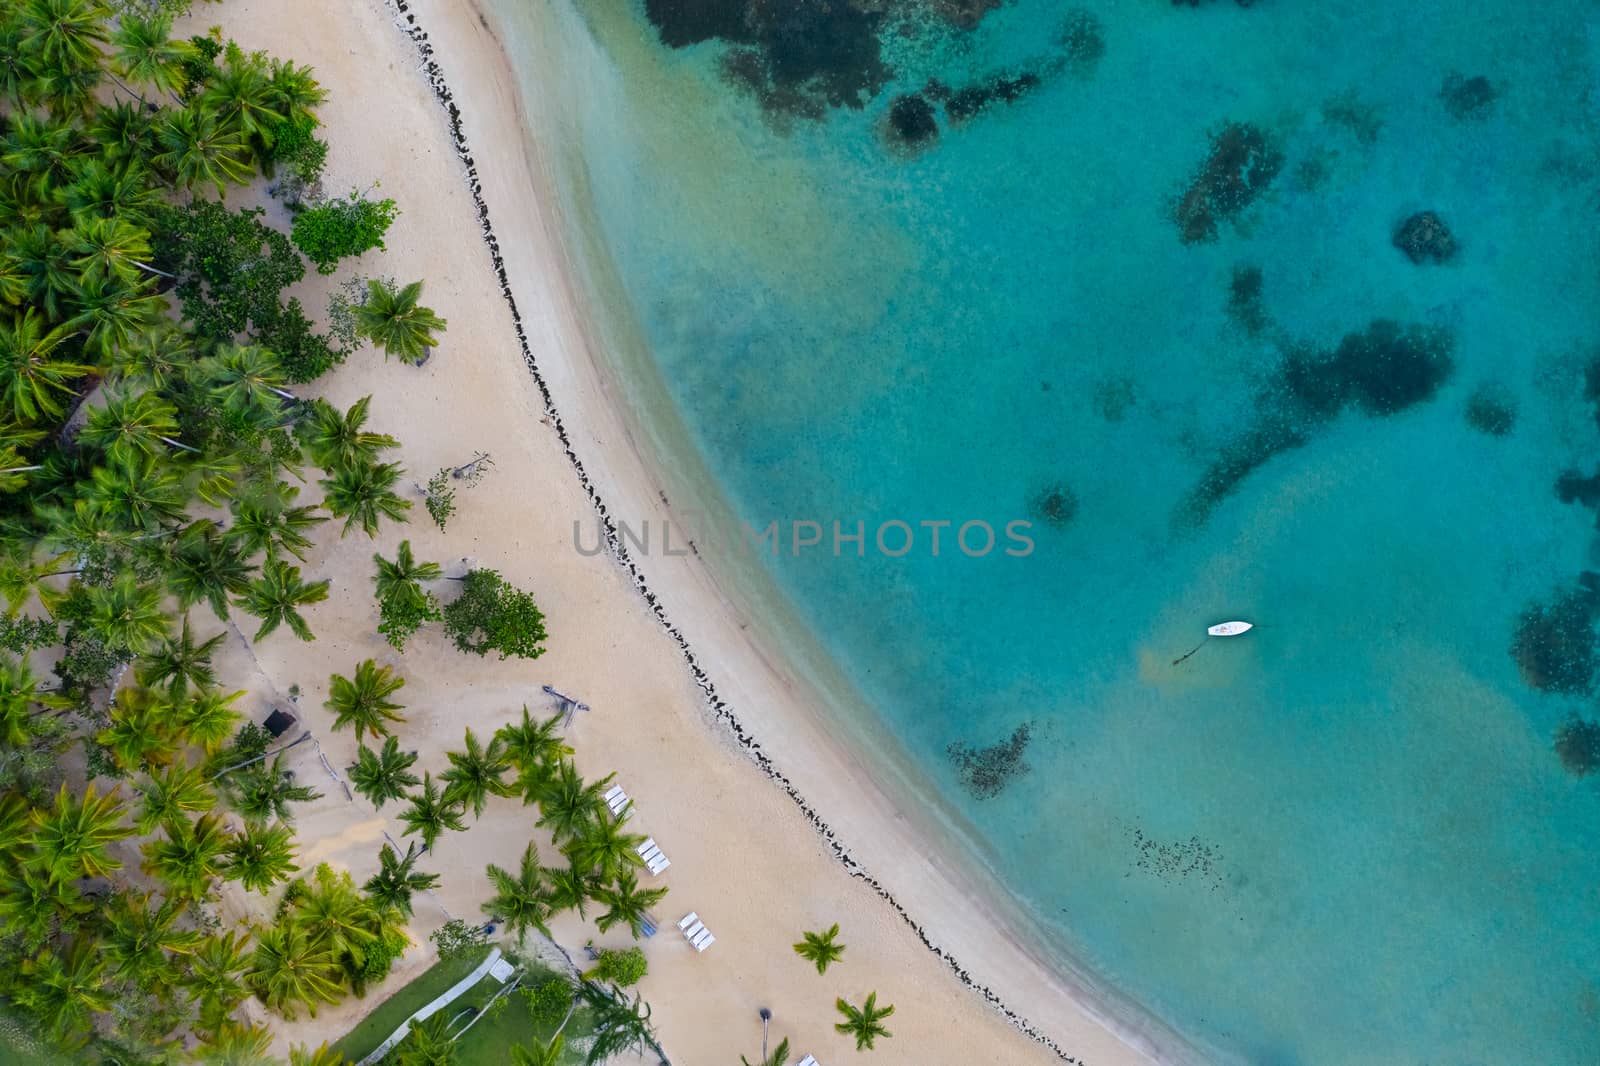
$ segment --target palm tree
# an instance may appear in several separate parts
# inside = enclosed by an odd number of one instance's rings
[[[199,692],[179,709],[178,716],[183,734],[192,742],[200,744],[208,754],[214,754],[232,736],[240,715],[231,705],[245,693],[241,690],[226,694],[207,689]]]
[[[91,372],[92,367],[56,357],[55,352],[76,332],[73,326],[66,324],[46,330],[46,319],[31,306],[13,318],[9,325],[0,321],[0,407],[14,421],[28,423],[46,417],[57,418],[64,413],[62,398],[72,393],[71,382]]]
[[[829,965],[838,960],[845,951],[845,944],[835,942],[840,930],[839,924],[835,923],[827,930],[819,933],[803,932],[803,941],[792,945],[796,954],[814,963],[820,976],[825,973]]]
[[[341,534],[347,534],[354,525],[359,524],[369,537],[376,536],[381,516],[403,523],[412,504],[393,491],[403,472],[400,464],[365,461],[334,469],[332,477],[318,481],[325,491],[324,503],[334,516],[346,518]]]
[[[400,1045],[399,1066],[453,1066],[455,1059],[455,1047],[454,1038],[448,1031],[448,1023],[445,1013],[441,1012],[412,1028],[409,1038]]]
[[[161,150],[152,157],[151,164],[171,175],[177,185],[192,190],[197,186],[209,184],[215,187],[219,197],[225,197],[228,183],[246,185],[254,175],[247,144],[237,131],[226,126],[215,112],[203,106],[193,106],[166,112],[165,121],[158,127],[158,138]]]
[[[511,1056],[511,1066],[561,1066],[564,1044],[564,1036],[557,1034],[548,1042],[541,1042],[535,1037],[526,1045],[513,1045],[510,1050]]]
[[[544,876],[547,887],[546,898],[553,912],[557,913],[576,909],[581,919],[587,919],[586,908],[589,899],[595,897],[601,886],[599,880],[588,870],[569,862],[568,866],[544,867]]]
[[[359,743],[367,731],[376,736],[389,736],[388,722],[402,723],[406,720],[396,712],[404,706],[387,698],[407,683],[387,665],[379,667],[372,658],[358,664],[353,679],[335,674],[330,678],[330,697],[323,705],[335,714],[334,730],[339,731],[351,726]]]
[[[30,813],[34,827],[32,838],[33,852],[28,861],[58,881],[88,876],[105,876],[122,866],[121,862],[108,853],[111,844],[130,835],[131,830],[122,824],[123,808],[115,790],[101,797],[92,783],[86,786],[81,797],[72,797],[65,783],[61,786],[52,807],[37,809]]]
[[[185,378],[193,362],[193,346],[187,335],[167,324],[159,325],[138,335],[112,353],[109,370],[111,379],[131,387],[139,386],[160,392],[168,392]]]
[[[176,537],[166,558],[165,575],[168,587],[185,611],[202,600],[209,604],[218,618],[225,621],[229,619],[229,597],[247,594],[254,569],[230,531],[219,534],[216,524],[208,519],[192,523]]]
[[[140,283],[147,274],[170,278],[174,276],[149,265],[148,261],[152,256],[148,230],[120,218],[86,219],[72,229],[63,232],[62,237],[74,258],[70,263],[81,272],[81,282],[87,284],[114,278],[128,284]]]
[[[104,912],[106,933],[103,945],[113,976],[130,980],[138,987],[171,986],[174,976],[172,955],[189,955],[201,945],[203,938],[200,932],[175,928],[175,922],[184,915],[184,909],[177,897],[169,898],[153,906],[150,893],[122,892],[116,894]]]
[[[510,796],[515,790],[504,782],[504,776],[512,767],[498,735],[492,737],[486,749],[480,742],[469,726],[464,733],[465,752],[447,752],[450,768],[440,775],[446,785],[445,798],[471,807],[475,817],[480,819],[489,796]]]
[[[72,941],[62,953],[50,947],[34,958],[23,960],[20,969],[21,980],[9,991],[16,1003],[42,1021],[47,1031],[66,1045],[76,1047],[85,1043],[95,1015],[109,1011],[115,999],[103,980],[108,960],[95,940],[83,936]]]
[[[317,84],[310,67],[299,66],[292,61],[273,59],[271,63],[270,81],[274,97],[274,106],[293,122],[317,125],[317,119],[312,109],[326,99],[327,93]]]
[[[181,982],[200,1007],[202,1022],[209,1025],[208,1019],[223,1019],[249,992],[242,977],[250,963],[250,956],[246,949],[247,939],[237,931],[208,937],[188,957],[188,972]]]
[[[111,17],[111,9],[96,0],[28,0],[14,11],[22,29],[21,46],[25,52],[38,56],[46,62],[77,66],[98,65],[103,58],[100,46],[110,40],[106,26]]]
[[[420,856],[410,844],[404,858],[400,857],[393,847],[386,843],[380,849],[380,871],[363,885],[363,889],[375,905],[382,910],[393,910],[408,918],[412,915],[412,897],[415,892],[430,890],[439,883],[439,874],[418,872],[414,868]]]
[[[445,829],[464,831],[466,826],[462,817],[463,812],[455,802],[443,799],[440,791],[429,772],[424,772],[421,792],[410,797],[409,806],[400,813],[400,820],[407,825],[403,835],[420,834],[425,850],[430,850]]]
[[[585,1066],[595,1066],[628,1052],[642,1052],[644,1048],[655,1044],[653,1029],[650,1024],[651,1009],[637,994],[631,1001],[592,982],[583,982],[579,993],[590,1010],[593,1035],[585,1057]]]
[[[291,506],[299,491],[297,487],[277,481],[270,490],[253,493],[246,498],[235,501],[233,507],[235,520],[227,535],[247,559],[264,550],[268,559],[280,559],[279,551],[294,555],[303,562],[312,542],[306,534],[317,525],[329,520],[326,516],[318,515],[316,505]]]
[[[109,725],[95,735],[95,741],[108,750],[120,769],[130,771],[168,764],[180,748],[179,720],[174,706],[153,690],[130,686],[117,691],[108,714]]]
[[[405,361],[420,365],[438,342],[432,333],[445,328],[447,322],[430,309],[419,304],[423,283],[419,280],[397,290],[388,282],[375,279],[369,281],[367,299],[354,308],[358,333],[371,340],[388,355],[395,355]]]
[[[245,594],[234,602],[242,609],[264,620],[252,639],[258,642],[284,623],[302,640],[307,641],[315,639],[310,626],[299,612],[300,607],[327,600],[330,581],[306,582],[301,579],[301,570],[269,558],[263,567],[261,576],[252,582]]]
[[[380,601],[403,595],[424,596],[419,582],[436,580],[442,576],[443,570],[437,563],[416,561],[408,539],[400,543],[395,560],[391,562],[377,553],[372,558],[378,570],[375,577],[376,595]]]
[[[201,1042],[190,1054],[190,1060],[200,1066],[279,1066],[279,1061],[271,1052],[273,1033],[264,1026],[242,1024],[230,1018],[221,1020],[209,1038]]]
[[[645,836],[624,832],[623,819],[602,808],[596,812],[594,819],[576,836],[570,840],[567,850],[577,863],[591,870],[604,882],[614,881],[633,868],[642,866],[644,861],[635,849],[645,841]]]
[[[504,744],[507,757],[523,773],[542,764],[553,763],[573,753],[573,749],[564,742],[557,730],[562,718],[559,713],[541,722],[535,722],[524,704],[521,723],[500,727],[496,735]]]
[[[27,659],[12,659],[0,654],[0,744],[15,749],[26,748],[33,739],[37,727],[34,706],[63,710],[71,705],[71,701],[63,697],[39,690],[37,681]]]
[[[213,76],[199,100],[200,106],[244,139],[253,139],[270,149],[275,127],[289,116],[278,105],[281,98],[269,78],[265,59],[258,54],[247,54],[230,43],[220,70]]]
[[[126,11],[119,16],[117,28],[110,39],[116,50],[111,65],[118,74],[135,83],[148,85],[171,96],[176,103],[182,104],[181,93],[187,81],[183,62],[193,53],[193,45],[171,39],[172,19],[163,15],[147,18]]]
[[[248,821],[265,822],[273,818],[292,824],[290,802],[308,802],[321,798],[322,794],[309,786],[295,784],[293,774],[285,767],[286,755],[281,751],[270,762],[258,762],[225,779],[235,810]]]
[[[854,1037],[857,1051],[873,1049],[875,1040],[879,1038],[891,1038],[893,1034],[882,1024],[882,1019],[892,1016],[895,1008],[891,1005],[881,1008],[876,1007],[876,991],[870,993],[861,1008],[856,1008],[842,998],[836,999],[836,1008],[847,1020],[835,1024],[836,1031]]]
[[[92,469],[89,483],[82,489],[83,499],[102,513],[112,528],[129,533],[155,534],[184,520],[189,495],[178,472],[170,465],[148,456],[134,456],[96,466]]]
[[[202,691],[216,685],[216,672],[212,665],[212,657],[225,639],[226,633],[219,633],[200,643],[195,642],[188,616],[184,615],[179,637],[167,636],[160,646],[141,659],[136,669],[136,677],[140,684],[151,687],[165,687],[169,699],[177,703],[187,697],[190,687]]]
[[[348,956],[359,971],[365,961],[367,951],[379,941],[380,916],[371,901],[359,893],[347,872],[336,872],[325,863],[317,866],[311,886],[295,900],[293,922],[309,934],[314,944],[326,948],[334,958],[342,960]]]
[[[91,586],[85,591],[89,611],[87,626],[110,647],[137,655],[151,652],[169,638],[167,615],[162,608],[160,586],[140,582],[134,574],[124,571],[108,586]]]
[[[585,782],[570,759],[562,759],[550,786],[536,797],[541,815],[536,824],[549,829],[557,841],[574,838],[582,834],[604,808],[603,797],[604,791],[614,775],[610,775],[596,782]]]
[[[278,1011],[288,1020],[294,1020],[297,1005],[306,1005],[313,1016],[319,1003],[337,1003],[343,993],[339,983],[340,966],[337,959],[325,945],[315,943],[309,933],[296,922],[281,922],[270,926],[257,926],[254,930],[256,945],[247,979],[250,986],[268,1007]]]
[[[135,824],[140,835],[149,834],[158,826],[173,820],[210,811],[215,806],[216,796],[200,769],[181,762],[176,762],[160,771],[151,773],[149,782],[140,788],[141,802]]]
[[[247,821],[243,832],[232,839],[225,854],[222,875],[225,880],[238,880],[246,890],[266,894],[277,884],[287,880],[300,869],[294,862],[293,834],[287,826],[280,824],[268,825],[258,821]]]
[[[345,414],[321,398],[312,401],[309,412],[295,425],[295,434],[304,445],[313,462],[328,471],[361,463],[374,462],[381,451],[398,447],[399,442],[389,435],[365,431],[371,395],[359,399]]]
[[[27,301],[39,308],[53,321],[65,318],[68,304],[74,297],[77,275],[70,265],[66,249],[48,225],[33,224],[8,231],[8,262],[20,274]],[[16,362],[41,365],[40,374],[50,371],[49,349],[76,332],[76,327],[67,326],[43,335],[24,339],[39,344],[40,350],[28,345],[19,345],[22,354],[7,352],[6,366]],[[11,373],[22,373],[13,368]]]
[[[78,312],[66,323],[82,332],[86,352],[94,353],[102,360],[118,347],[150,328],[167,309],[167,302],[148,281],[132,283],[113,277],[75,283],[73,294]]]
[[[350,1060],[342,1053],[334,1049],[325,1042],[313,1050],[300,1045],[291,1046],[288,1066],[349,1066]]]
[[[658,904],[667,894],[666,887],[639,890],[636,875],[630,870],[623,870],[616,878],[615,887],[602,887],[594,892],[594,899],[608,909],[596,919],[596,925],[602,933],[619,924],[626,924],[636,940],[642,936],[648,908]]]
[[[772,1051],[770,1055],[764,1055],[759,1062],[752,1064],[741,1054],[741,1066],[783,1066],[787,1063],[790,1052],[788,1039],[784,1038]]]
[[[494,864],[489,864],[486,870],[495,894],[481,906],[486,914],[504,919],[508,929],[517,934],[519,944],[524,943],[529,929],[534,928],[547,937],[551,936],[547,923],[552,913],[545,891],[543,874],[535,844],[530,841],[523,854],[518,875],[514,875]]]
[[[396,737],[388,736],[379,752],[375,753],[362,744],[358,749],[357,762],[346,769],[351,785],[379,809],[389,800],[404,798],[408,789],[421,780],[408,770],[418,760],[415,752],[401,753]]]
[[[82,919],[93,910],[93,904],[84,898],[71,882],[52,880],[44,871],[19,863],[0,863],[0,919],[9,937],[16,937],[24,950],[33,951],[55,937],[76,931],[82,924]]]
[[[223,344],[215,354],[199,361],[195,371],[197,379],[222,406],[225,413],[253,424],[271,425],[281,420],[284,403],[296,398],[281,387],[284,377],[280,364],[272,353],[258,346]]]
[[[78,432],[77,443],[103,452],[111,461],[124,462],[146,457],[157,458],[165,455],[164,445],[188,451],[194,450],[171,439],[178,430],[175,408],[155,393],[146,391],[133,393],[118,390],[110,393],[104,406],[91,409],[84,427]]]
[[[222,857],[230,839],[220,817],[214,814],[206,814],[193,821],[182,817],[171,820],[164,825],[165,837],[146,842],[141,849],[147,859],[141,867],[148,873],[160,878],[170,887],[173,895],[184,900],[197,901],[203,898],[222,867]]]

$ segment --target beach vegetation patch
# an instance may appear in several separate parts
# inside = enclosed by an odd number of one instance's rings
[[[398,288],[383,279],[369,279],[366,295],[362,302],[351,307],[357,334],[373,343],[388,356],[396,357],[415,366],[424,364],[439,342],[435,334],[446,327],[447,321],[419,302],[424,285],[420,280]]]
[[[270,328],[280,315],[280,293],[303,277],[306,268],[287,236],[263,223],[264,208],[231,211],[217,201],[196,199],[183,206],[161,205],[152,214],[155,231],[152,243],[155,264],[175,279],[174,291],[179,300],[183,316],[201,335],[218,341],[234,339],[235,335]]]
[[[300,210],[294,216],[291,233],[295,246],[316,266],[320,274],[333,274],[340,259],[358,256],[372,249],[384,250],[383,237],[398,215],[398,207],[393,199],[371,200],[361,190],[352,190],[348,197],[326,200]]]
[[[634,946],[626,949],[601,949],[595,966],[583,974],[584,980],[597,980],[624,988],[638,983],[648,972],[648,963],[641,947]]]
[[[546,635],[543,616],[531,594],[517,589],[492,569],[471,569],[462,580],[462,593],[443,608],[444,629],[459,650],[481,656],[495,650],[502,659],[513,656],[532,659],[543,654]]]
[[[840,960],[847,946],[837,940],[841,930],[837,922],[828,929],[818,932],[804,932],[802,941],[794,944],[793,948],[797,955],[813,963],[816,967],[819,975],[824,975],[831,964]]]
[[[1574,776],[1583,777],[1600,770],[1600,721],[1589,720],[1573,715],[1560,725],[1555,734],[1554,748],[1564,768]]]
[[[469,488],[475,486],[493,464],[491,456],[485,452],[476,454],[469,462],[460,466],[441,468],[429,481],[424,490],[425,507],[440,530],[444,530],[447,522],[456,512],[457,481],[463,487]]]
[[[398,651],[402,651],[410,637],[427,622],[441,620],[442,611],[434,594],[422,588],[422,582],[437,580],[442,577],[442,568],[436,563],[417,560],[407,540],[400,543],[395,560],[388,560],[378,553],[372,557],[377,569],[374,578],[376,596],[380,611],[379,633]]]
[[[1483,383],[1473,390],[1466,402],[1463,415],[1468,426],[1479,432],[1492,437],[1504,437],[1511,433],[1515,425],[1518,411],[1515,399],[1502,387],[1492,383]]]
[[[1538,690],[1559,695],[1592,695],[1597,659],[1595,617],[1600,607],[1600,574],[1585,572],[1580,576],[1576,587],[1558,591],[1547,603],[1534,603],[1524,610],[1517,621],[1511,644],[1511,653],[1525,682]]]
[[[991,799],[1000,794],[1012,781],[1030,772],[1031,768],[1025,761],[1024,756],[1031,739],[1031,724],[1025,723],[1016,728],[1008,738],[989,746],[974,747],[963,742],[952,743],[947,748],[947,756],[956,768],[960,782],[975,799]]]
[[[836,1008],[845,1020],[835,1024],[835,1030],[854,1039],[857,1051],[873,1050],[877,1039],[887,1039],[893,1036],[882,1021],[891,1016],[895,1009],[893,1005],[878,1007],[877,1002],[877,992],[870,992],[859,1009],[842,998],[836,999]]]
[[[1203,243],[1217,239],[1221,223],[1237,216],[1269,186],[1282,168],[1284,156],[1265,131],[1249,123],[1228,122],[1212,136],[1207,156],[1180,197],[1174,210],[1174,217],[1183,243]]]

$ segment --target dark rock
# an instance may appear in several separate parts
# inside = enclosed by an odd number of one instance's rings
[[[998,795],[1011,781],[1029,772],[1030,768],[1023,757],[1031,738],[1031,726],[1025,722],[1007,739],[990,746],[975,748],[962,742],[952,743],[947,747],[947,755],[955,766],[964,786],[976,799],[988,799]]]
[[[1447,111],[1458,120],[1468,120],[1480,118],[1487,114],[1498,95],[1496,87],[1484,76],[1465,77],[1455,72],[1445,77],[1439,95]]]
[[[1482,384],[1469,396],[1464,412],[1465,420],[1472,428],[1490,436],[1500,437],[1508,435],[1514,427],[1517,411],[1515,401],[1502,389],[1492,384]]]
[[[1554,748],[1565,769],[1574,776],[1583,777],[1600,769],[1600,722],[1586,720],[1574,715],[1558,728],[1555,739]]]
[[[1594,618],[1600,603],[1600,575],[1585,571],[1579,578],[1578,588],[1560,591],[1549,604],[1532,604],[1519,618],[1511,647],[1511,653],[1526,683],[1539,690],[1560,695],[1587,695],[1593,692],[1593,679],[1597,663]]]
[[[1229,287],[1228,310],[1229,317],[1252,336],[1259,334],[1269,321],[1262,301],[1263,273],[1259,267],[1240,263],[1234,267]]]
[[[1039,490],[1028,500],[1028,512],[1030,517],[1054,528],[1062,528],[1071,523],[1078,511],[1079,501],[1070,487],[1058,483]]]
[[[891,104],[889,115],[889,127],[893,140],[909,146],[915,146],[938,136],[938,126],[932,105],[920,93],[897,96]]]
[[[1216,240],[1220,222],[1234,217],[1252,202],[1274,179],[1283,165],[1284,158],[1261,129],[1247,123],[1229,122],[1214,136],[1206,159],[1178,202],[1174,215],[1184,244]]]
[[[1394,231],[1392,238],[1394,246],[1404,252],[1413,263],[1443,263],[1454,257],[1458,246],[1449,228],[1436,212],[1429,210],[1413,214],[1401,222]]]
[[[1104,32],[1099,18],[1091,12],[1083,9],[1072,9],[1067,14],[1058,38],[1069,63],[1080,70],[1096,65],[1105,52]]]

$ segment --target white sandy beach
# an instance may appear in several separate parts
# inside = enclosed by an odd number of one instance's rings
[[[546,682],[591,704],[567,734],[586,776],[613,772],[638,805],[634,828],[655,838],[671,858],[662,932],[644,945],[652,969],[642,985],[666,1052],[679,1065],[725,1064],[759,1051],[758,1006],[774,1010],[773,1034],[828,1065],[853,1060],[853,1043],[834,1031],[836,995],[859,1002],[871,990],[897,1008],[878,1061],[962,1064],[1060,1061],[961,981],[865,878],[852,876],[800,807],[739,744],[730,726],[710,709],[682,651],[616,559],[573,550],[574,521],[593,543],[594,512],[519,351],[515,329],[479,229],[468,179],[413,44],[381,0],[226,0],[226,29],[243,45],[311,65],[332,97],[321,110],[331,150],[326,187],[333,194],[381,179],[402,210],[386,248],[340,270],[426,280],[425,302],[450,321],[441,347],[422,370],[387,362],[368,348],[319,383],[317,391],[342,406],[371,393],[376,427],[402,439],[399,457],[415,481],[488,450],[495,464],[441,535],[418,505],[408,526],[387,525],[376,542],[324,526],[307,577],[333,579],[331,599],[306,613],[319,638],[307,646],[283,631],[254,647],[261,669],[243,708],[257,718],[298,684],[300,716],[340,774],[357,747],[322,707],[330,674],[373,656],[406,676],[401,743],[422,753],[416,769],[439,772],[469,726],[485,738],[526,704],[547,714]],[[775,640],[782,609],[693,557],[653,555],[636,563],[729,710],[855,860],[969,976],[1074,1058],[1097,1066],[1192,1057],[1165,1036],[1113,1034],[1084,995],[1034,956],[1024,917],[997,903],[977,872],[934,845],[927,819],[906,817],[882,774],[831,729],[819,703],[838,684],[792,640]],[[456,98],[532,351],[585,469],[613,514],[662,522],[681,484],[661,477],[594,347],[539,146],[524,133],[560,123],[509,67],[486,18],[462,0],[421,0],[411,5]],[[546,656],[532,663],[464,658],[434,628],[397,656],[375,632],[371,555],[409,538],[418,554],[461,574],[464,560],[496,569],[537,596],[552,632]],[[424,935],[450,915],[474,918],[487,891],[486,862],[513,868],[527,840],[548,841],[516,800],[496,800],[468,833],[446,835],[424,866],[444,875],[436,900],[419,902],[415,931],[420,943],[370,995],[280,1028],[284,1045],[334,1039],[433,959]],[[359,797],[348,801],[309,743],[295,749],[293,766],[326,795],[296,812],[303,867],[325,860],[364,879],[374,870],[383,831],[400,836],[395,806],[376,813]],[[840,922],[848,953],[824,978],[789,949],[801,932]],[[670,924],[694,909],[718,937],[712,950],[698,956]],[[312,275],[298,290],[308,309],[321,310],[331,281]],[[570,950],[594,933],[567,915],[555,931]],[[262,906],[230,888],[228,913],[241,919]],[[243,642],[232,641],[225,677],[248,671]],[[195,23],[216,21],[215,10],[200,7]]]

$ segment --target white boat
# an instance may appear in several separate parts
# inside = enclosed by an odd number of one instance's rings
[[[1240,635],[1254,628],[1252,623],[1245,621],[1229,621],[1207,627],[1207,635],[1220,637]]]

